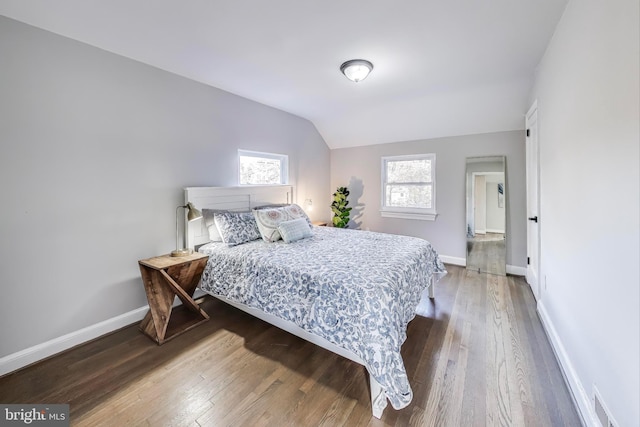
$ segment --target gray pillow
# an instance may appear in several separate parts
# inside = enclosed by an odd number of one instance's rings
[[[305,217],[291,220],[282,222],[278,226],[278,230],[282,238],[285,243],[291,243],[312,236],[312,231]]]

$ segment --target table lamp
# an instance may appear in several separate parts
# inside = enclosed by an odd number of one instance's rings
[[[183,239],[183,243],[180,247],[179,236],[179,209],[186,209],[187,214],[186,216],[187,222],[189,222],[202,218],[202,212],[196,208],[193,204],[189,202],[185,205],[176,207],[176,250],[172,251],[171,254],[172,257],[178,257],[187,256],[193,253],[193,250],[189,248],[186,248],[186,237],[187,231],[186,222],[184,222]]]

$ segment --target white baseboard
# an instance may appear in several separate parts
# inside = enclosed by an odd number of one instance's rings
[[[466,265],[466,259],[464,258],[447,256],[445,255],[439,255],[440,260],[444,263],[449,264],[465,267]]]
[[[149,308],[147,304],[145,306],[117,316],[62,336],[0,358],[0,376],[4,375],[39,361],[76,346],[142,320]],[[200,290],[198,288],[194,294],[194,299],[206,294]],[[180,305],[182,301],[178,300],[175,305]]]
[[[601,427],[595,412],[590,398],[578,376],[562,342],[546,310],[542,300],[537,302],[537,311],[543,327],[550,342],[555,355],[567,383],[584,425],[591,427]]]
[[[443,255],[439,255],[439,257],[443,263],[466,267],[466,258],[454,257]],[[521,276],[525,276],[526,272],[526,267],[522,267],[510,265],[506,265],[506,272],[509,274]]]
[[[493,229],[486,229],[487,234],[488,233],[505,234],[505,230]]]
[[[506,264],[506,270],[507,274],[515,275],[520,276],[525,276],[526,274],[526,267],[515,266]]]
[[[142,320],[149,306],[145,306],[93,325],[84,328],[6,356],[0,359],[0,375],[4,375],[73,347],[101,336],[138,321]]]

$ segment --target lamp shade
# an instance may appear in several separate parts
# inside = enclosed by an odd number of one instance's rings
[[[202,218],[203,216],[202,212],[196,208],[193,204],[189,202],[186,206],[187,210],[188,210],[187,215],[187,219],[189,222],[192,221]]]
[[[373,64],[366,60],[359,59],[355,59],[344,62],[340,67],[341,72],[349,79],[355,82],[361,81],[365,79],[373,69]]]

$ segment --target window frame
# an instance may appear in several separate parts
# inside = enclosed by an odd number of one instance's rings
[[[238,169],[237,177],[239,186],[257,186],[280,185],[289,185],[289,156],[285,154],[271,153],[254,151],[242,149],[238,149],[237,163]],[[256,184],[251,183],[245,184],[242,183],[241,157],[253,157],[273,160],[274,159],[280,161],[280,183]]]
[[[433,221],[437,218],[436,203],[437,196],[436,191],[436,153],[425,153],[423,154],[404,155],[392,156],[385,156],[381,157],[381,196],[380,213],[382,217],[423,220]],[[422,184],[431,186],[432,201],[431,208],[415,208],[388,206],[386,204],[387,196],[386,192],[387,184],[387,163],[391,161],[408,161],[411,160],[429,160],[431,163],[431,182],[416,182],[407,184]]]

